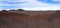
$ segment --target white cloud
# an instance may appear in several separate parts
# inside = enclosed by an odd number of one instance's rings
[[[41,2],[39,2],[35,0],[31,0],[31,1],[30,0],[26,0],[27,3],[22,4],[22,7],[21,8],[28,10],[59,10],[60,8],[59,7],[60,5],[54,5],[48,4]],[[30,1],[29,3],[28,1],[29,1]]]
[[[7,1],[13,1],[17,2],[15,1],[20,2],[24,2],[26,3],[18,4],[0,4],[0,6],[15,6],[16,8],[15,9],[21,8],[27,10],[55,10],[60,9],[60,5],[54,5],[45,3],[40,1],[39,3],[37,0],[4,0]],[[58,0],[52,0],[55,1],[60,1]]]
[[[57,10],[58,9],[59,11],[60,8],[56,7],[58,8],[54,7],[36,7],[32,8],[21,8],[27,10],[32,10],[37,11],[42,10],[46,11],[47,10]]]

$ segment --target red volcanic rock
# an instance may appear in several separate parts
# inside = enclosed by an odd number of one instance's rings
[[[8,12],[3,13],[5,12],[0,12],[0,28],[60,28],[60,11],[56,11],[56,13],[54,10],[54,13],[50,12],[44,12],[44,15],[43,13],[39,13],[35,12],[37,13],[33,12],[36,14],[32,14],[22,13]],[[30,11],[29,13],[31,13]],[[25,12],[26,12],[26,11],[25,10]],[[51,14],[50,15],[50,13],[51,13]]]

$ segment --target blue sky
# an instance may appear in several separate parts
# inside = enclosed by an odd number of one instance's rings
[[[0,10],[6,9],[5,10],[13,9],[17,9],[21,8],[27,10],[59,10],[60,8],[60,0],[0,0]]]

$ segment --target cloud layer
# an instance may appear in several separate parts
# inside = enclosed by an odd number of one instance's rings
[[[58,9],[59,11],[60,7],[60,0],[0,0],[0,7],[1,11],[3,9],[16,9],[21,8],[27,10],[57,10]]]

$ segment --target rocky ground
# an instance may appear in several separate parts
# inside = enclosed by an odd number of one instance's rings
[[[60,11],[0,11],[0,28],[60,28]]]

